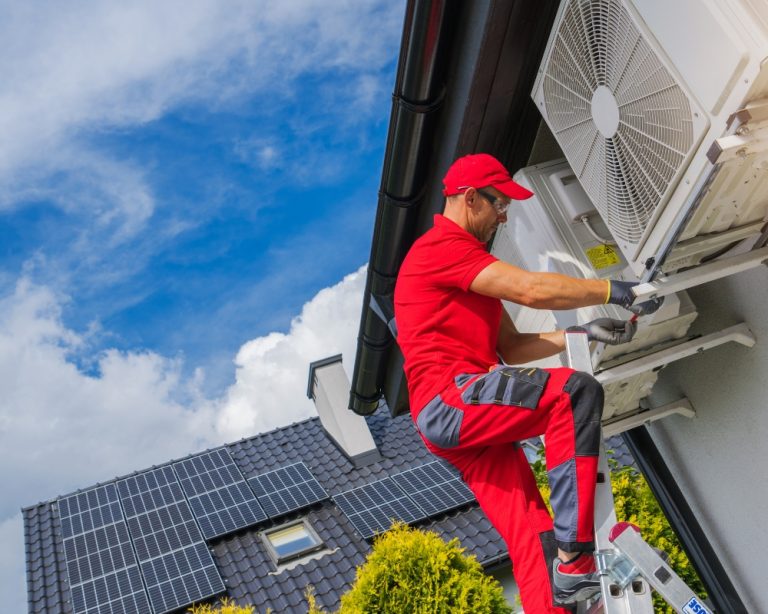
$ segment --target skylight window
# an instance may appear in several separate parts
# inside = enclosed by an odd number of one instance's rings
[[[279,565],[288,561],[323,548],[324,545],[322,541],[306,520],[302,520],[298,522],[281,526],[265,532],[262,537],[275,563]]]

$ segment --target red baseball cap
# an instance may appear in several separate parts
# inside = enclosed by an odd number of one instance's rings
[[[524,200],[533,196],[533,192],[514,182],[505,168],[494,156],[482,153],[463,156],[455,161],[448,170],[443,180],[444,186],[443,195],[450,196],[461,193],[469,187],[479,188],[494,187],[508,197],[517,200]]]

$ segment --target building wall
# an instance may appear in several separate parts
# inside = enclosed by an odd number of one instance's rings
[[[653,424],[649,430],[689,502],[750,612],[765,611],[758,596],[765,584],[764,550],[767,544],[764,515],[768,505],[768,370],[768,268],[762,267],[691,290],[689,294],[701,313],[695,327],[703,334],[745,321],[757,338],[757,344],[751,349],[731,342],[664,368],[651,398],[659,404],[687,395],[698,414],[693,420],[675,416]]]

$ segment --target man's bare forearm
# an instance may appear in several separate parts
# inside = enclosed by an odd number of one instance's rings
[[[506,339],[502,346],[497,347],[498,354],[504,362],[511,365],[522,364],[541,359],[560,353],[565,350],[565,340],[563,330],[544,333],[516,333]]]
[[[532,279],[528,293],[528,302],[523,304],[532,308],[545,309],[570,309],[607,303],[610,282],[605,280],[572,278],[558,273],[531,273]]]
[[[478,274],[469,287],[473,292],[506,300],[533,308],[544,309],[570,309],[606,303],[609,297],[610,284],[608,280],[575,278],[557,273],[540,273],[527,271],[500,261],[490,265]]]

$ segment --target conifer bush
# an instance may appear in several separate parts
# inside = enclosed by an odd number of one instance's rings
[[[238,606],[226,598],[216,605],[204,604],[191,606],[193,607],[188,610],[189,614],[257,614],[253,606]],[[269,610],[266,614],[270,614]]]
[[[338,614],[450,614],[462,612],[477,614],[509,614],[513,609],[506,603],[501,585],[496,579],[485,574],[474,556],[467,556],[456,538],[446,543],[437,534],[412,528],[397,522],[391,529],[376,539],[373,548],[366,561],[358,570],[354,586],[343,596]]]

